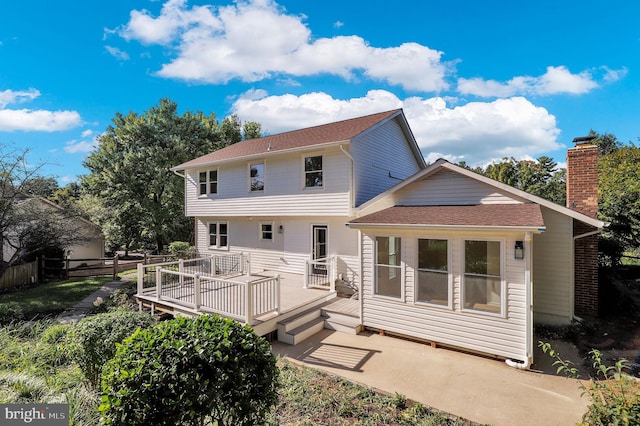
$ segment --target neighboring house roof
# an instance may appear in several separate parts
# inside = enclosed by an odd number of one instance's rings
[[[441,169],[450,170],[476,180],[493,187],[501,190],[514,196],[550,209],[597,228],[602,228],[608,226],[608,223],[595,219],[583,214],[540,197],[531,194],[527,192],[497,181],[451,163],[444,159],[438,159],[437,161],[380,194],[360,206],[359,209],[363,216],[367,214],[367,210],[386,197],[414,182],[424,178],[432,174]],[[500,204],[497,208],[507,209],[511,208],[512,204]]]
[[[529,228],[539,231],[544,231],[545,227],[540,206],[533,203],[523,204],[496,204],[474,205],[430,206],[394,206],[353,220],[349,223],[354,226],[359,224],[387,226],[392,225],[409,225],[466,228]]]
[[[24,195],[16,198],[16,201],[21,204],[24,203],[29,203],[37,201],[47,206],[60,211],[65,210],[61,206],[43,197],[39,196],[34,196]],[[102,228],[89,220],[84,218],[80,216],[74,216],[70,219],[76,220],[94,228],[98,233],[102,234]]]
[[[326,124],[263,137],[241,141],[172,168],[175,171],[191,168],[204,167],[221,162],[285,152],[304,148],[346,143],[360,134],[382,123],[397,117],[400,119],[400,123],[407,138],[412,144],[412,148],[417,159],[425,166],[423,158],[408,125],[401,109],[388,111]]]

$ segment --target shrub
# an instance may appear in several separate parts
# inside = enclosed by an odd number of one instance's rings
[[[588,386],[578,381],[580,387],[584,394],[588,394],[592,401],[583,417],[583,422],[587,425],[610,425],[631,424],[636,425],[640,424],[640,383],[635,380],[625,373],[629,368],[627,359],[622,359],[610,366],[605,365],[602,360],[602,353],[593,348],[590,352],[595,376],[590,378],[590,382]],[[557,367],[557,373],[570,378],[578,379],[578,370],[571,361],[562,359],[559,353],[552,349],[550,343],[538,342],[543,352],[555,359],[553,365]]]
[[[153,327],[138,331],[119,346],[115,356],[104,368],[102,382],[102,403],[100,407],[105,423],[115,425],[203,425],[208,421],[222,425],[246,425],[263,424],[266,416],[277,400],[278,372],[275,358],[267,341],[253,333],[252,329],[229,319],[207,315],[192,319],[183,317],[160,323]]]
[[[192,257],[195,251],[195,247],[190,245],[188,242],[179,241],[175,241],[169,244],[168,249],[169,254],[179,257],[184,258],[188,258]]]
[[[132,334],[139,328],[146,328],[155,323],[155,319],[148,314],[127,309],[118,309],[108,313],[99,314],[82,319],[68,334],[67,342],[70,356],[78,365],[89,382],[96,388],[99,383],[102,369],[108,360],[112,358],[116,350],[116,344]]]

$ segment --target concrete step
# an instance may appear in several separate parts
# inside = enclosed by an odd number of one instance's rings
[[[325,317],[325,323],[324,328],[341,332],[355,335],[360,333],[364,328],[359,318],[347,315],[335,315],[335,314],[329,317]]]
[[[325,308],[321,309],[321,315],[326,319],[332,321],[349,323],[353,321],[359,322],[359,316],[351,313],[335,311]]]
[[[278,340],[288,344],[295,345],[300,343],[309,337],[317,333],[323,329],[325,325],[324,317],[319,316],[314,319],[302,325],[282,334],[278,329]]]

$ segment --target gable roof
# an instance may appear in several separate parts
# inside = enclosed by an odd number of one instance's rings
[[[560,213],[580,221],[597,228],[602,228],[608,225],[607,223],[590,217],[581,213],[532,194],[497,181],[451,163],[444,159],[438,159],[437,161],[380,194],[360,206],[358,211],[366,215],[366,211],[378,202],[395,192],[418,180],[425,178],[441,169],[449,170],[463,175],[483,183],[512,195],[518,197]],[[502,204],[499,206],[508,206],[508,204]]]
[[[397,117],[400,119],[400,124],[412,146],[415,155],[424,166],[424,160],[401,109],[393,110],[316,126],[277,134],[254,139],[244,140],[174,167],[170,170],[176,171],[191,168],[204,167],[221,162],[285,152],[315,146],[322,146],[346,143],[358,135],[374,127]]]
[[[399,225],[403,226],[412,225],[424,227],[473,228],[495,228],[506,229],[510,228],[527,229],[539,232],[544,231],[545,227],[540,206],[533,203],[523,204],[496,204],[474,205],[430,206],[395,206],[352,220],[349,225],[357,228],[360,224],[367,225],[388,226]]]

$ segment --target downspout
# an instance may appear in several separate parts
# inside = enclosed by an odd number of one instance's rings
[[[354,176],[355,172],[354,169],[355,165],[355,161],[353,157],[344,149],[344,145],[340,144],[339,147],[342,152],[348,157],[351,162],[350,173],[349,179],[350,179],[349,187],[350,195],[350,211],[349,216],[352,216],[352,210],[355,209],[355,190],[354,186],[355,180]]]
[[[525,304],[526,308],[525,323],[526,336],[525,345],[525,358],[524,362],[520,362],[509,359],[506,359],[505,362],[508,366],[519,369],[529,369],[532,363],[533,357],[533,353],[532,349],[533,345],[533,293],[532,276],[531,272],[532,268],[532,232],[526,232],[525,235],[524,247],[525,253],[525,270],[524,274],[525,288]]]
[[[572,259],[571,266],[572,264],[571,283],[571,289],[575,289],[575,244],[576,240],[598,234],[602,232],[602,229],[597,229],[597,230],[574,236],[572,243]],[[580,317],[576,316],[574,312],[572,313],[572,318],[580,322],[585,321]],[[573,307],[572,310],[573,311]]]

